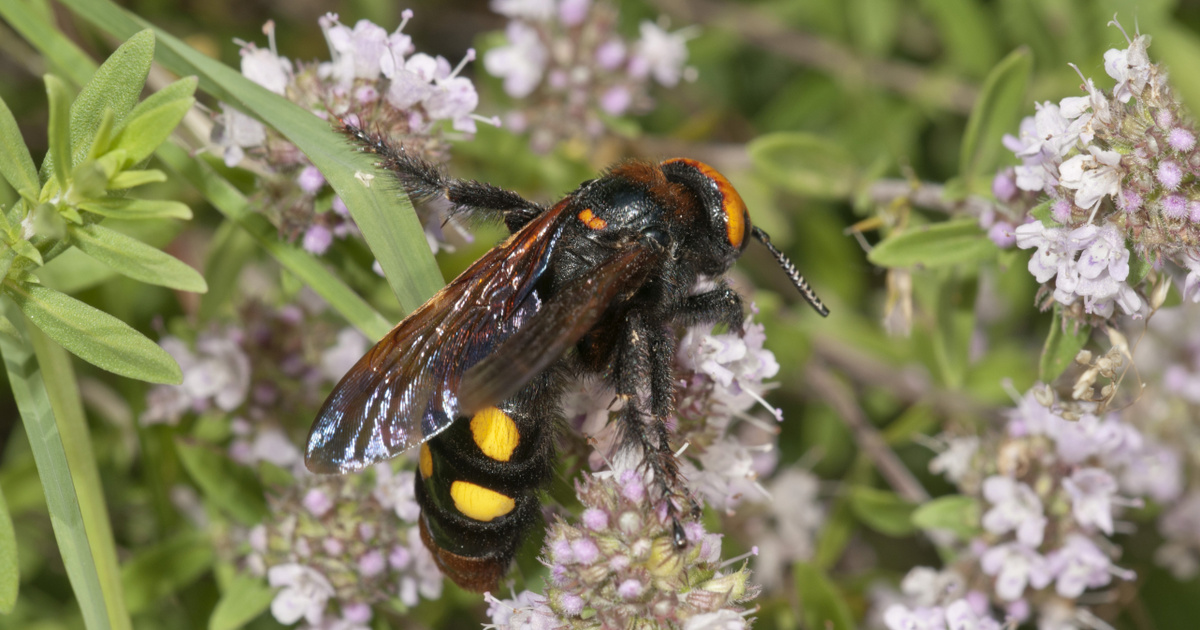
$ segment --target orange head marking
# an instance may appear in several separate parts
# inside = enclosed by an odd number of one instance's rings
[[[686,158],[675,158],[663,162],[663,164],[682,163],[693,168],[713,183],[720,196],[720,205],[725,224],[727,240],[734,248],[742,249],[746,241],[746,237],[750,224],[748,211],[744,202],[732,184],[719,171],[704,163]]]

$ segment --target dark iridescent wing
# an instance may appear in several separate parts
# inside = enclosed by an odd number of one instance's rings
[[[447,428],[460,413],[458,394],[462,373],[489,354],[538,312],[543,303],[534,286],[544,274],[564,223],[563,202],[529,222],[524,228],[493,249],[393,329],[343,376],[321,409],[309,435],[305,463],[311,471],[321,473],[351,472],[395,455],[425,441]]]

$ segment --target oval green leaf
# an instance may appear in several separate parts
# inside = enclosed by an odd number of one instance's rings
[[[152,341],[117,318],[64,294],[40,285],[11,282],[3,284],[3,292],[12,299],[31,322],[66,349],[82,359],[105,370],[127,377],[154,383],[166,383],[177,384],[182,382],[182,374],[178,365],[168,353]]]
[[[807,628],[826,630],[853,630],[855,626],[848,604],[836,587],[820,568],[812,564],[800,562],[794,565],[793,574],[797,591],[803,606],[803,612]]]
[[[36,196],[41,185],[30,153],[14,117],[4,101],[0,98],[0,174],[13,188],[24,196]]]
[[[865,486],[855,486],[850,493],[850,504],[859,521],[871,528],[888,536],[901,537],[912,534],[914,530],[911,517],[915,507],[912,503],[904,500],[894,493]]]
[[[138,163],[145,159],[166,139],[179,123],[195,102],[191,96],[162,104],[141,114],[127,123],[114,140],[112,148],[126,150],[125,166],[130,166]]]
[[[83,201],[79,204],[80,208],[108,218],[127,220],[157,219],[162,218],[191,219],[193,215],[190,207],[181,202],[169,200],[153,200],[110,197],[110,198]]]
[[[960,176],[969,192],[976,192],[976,179],[982,174],[996,167],[1004,148],[1000,140],[1004,134],[1014,132],[1026,104],[1025,96],[1028,88],[1033,62],[1031,52],[1025,48],[1017,48],[991,70],[969,118],[960,153]]]
[[[189,532],[139,551],[121,567],[121,579],[129,612],[135,614],[145,611],[152,605],[167,596],[192,583],[212,567],[216,559],[212,542],[198,532]]]
[[[172,256],[119,232],[94,224],[85,226],[72,226],[68,229],[73,244],[86,254],[107,265],[117,272],[137,280],[170,288],[200,293],[207,291],[207,285],[199,272]]]
[[[949,495],[934,499],[918,507],[912,514],[912,524],[924,530],[943,530],[952,532],[964,540],[972,538],[980,532],[981,506],[977,498],[961,495]]]
[[[860,169],[850,154],[841,145],[816,135],[796,132],[781,132],[762,136],[749,144],[747,150],[759,173],[777,186],[794,193],[811,197],[831,199],[843,199],[849,197],[859,176]]]
[[[891,236],[878,244],[868,255],[868,260],[876,265],[884,267],[907,267],[919,265],[929,268],[971,262],[977,262],[995,257],[1000,250],[987,236],[973,217],[917,227]]]
[[[1073,322],[1066,322],[1065,331],[1061,305],[1056,303],[1050,330],[1047,336],[1039,362],[1039,381],[1050,383],[1063,373],[1090,339],[1091,327]]]
[[[256,618],[269,608],[276,592],[260,579],[245,575],[238,575],[230,583],[222,595],[209,619],[208,630],[237,630]]]

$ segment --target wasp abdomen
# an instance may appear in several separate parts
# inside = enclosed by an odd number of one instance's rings
[[[461,586],[476,591],[493,590],[508,568],[527,529],[537,521],[540,507],[535,492],[550,478],[553,458],[554,428],[557,421],[557,399],[543,400],[544,383],[537,383],[500,405],[484,408],[472,416],[457,419],[450,428],[421,446],[416,496],[422,510],[421,537],[444,573]]]

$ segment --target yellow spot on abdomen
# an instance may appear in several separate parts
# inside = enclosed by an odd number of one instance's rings
[[[512,511],[516,505],[514,499],[489,489],[465,481],[454,481],[449,491],[456,508],[464,515],[475,520],[486,522],[505,515]]]
[[[586,208],[577,215],[577,217],[592,230],[599,230],[604,228],[607,224],[606,220],[595,216],[593,212],[590,208]]]
[[[423,479],[427,479],[432,476],[433,470],[433,465],[431,452],[427,444],[422,444],[419,451],[419,471]]]
[[[509,461],[520,440],[519,432],[512,418],[496,407],[487,407],[477,413],[472,417],[470,425],[474,440],[482,452],[491,459],[505,462]]]

